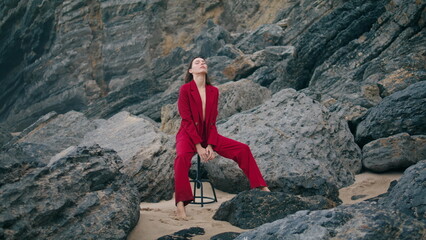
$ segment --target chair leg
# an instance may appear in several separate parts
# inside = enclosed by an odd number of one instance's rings
[[[200,157],[198,154],[197,159],[197,167],[196,178],[190,181],[194,183],[194,187],[193,191],[194,195],[194,200],[190,203],[193,204],[201,204],[201,208],[202,207],[206,204],[217,202],[217,199],[214,187],[210,181],[201,179],[200,172],[201,164]],[[210,184],[214,197],[215,198],[204,196],[204,191],[203,182],[207,182]],[[200,196],[197,196],[197,188],[200,189]],[[200,202],[195,201],[198,197],[200,200]],[[206,199],[211,200],[206,202],[205,202],[204,200]]]

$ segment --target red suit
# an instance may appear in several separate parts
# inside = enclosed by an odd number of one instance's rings
[[[180,89],[178,103],[178,109],[182,119],[179,131],[176,136],[176,156],[174,164],[175,178],[175,198],[176,204],[182,200],[185,206],[194,199],[191,189],[188,174],[191,164],[191,160],[193,156],[197,151],[195,145],[199,143],[205,148],[209,143],[215,152],[224,157],[234,160],[243,171],[249,180],[251,188],[267,186],[262,176],[248,145],[239,142],[222,136],[218,134],[216,126],[216,120],[218,113],[218,102],[219,92],[217,88],[211,85],[206,85],[206,99],[205,120],[203,125],[202,101],[198,89],[194,80],[183,85]]]

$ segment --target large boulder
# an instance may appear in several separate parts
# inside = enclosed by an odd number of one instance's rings
[[[75,111],[71,111],[64,114],[57,114],[56,112],[52,112],[43,116],[34,123],[25,129],[17,136],[4,145],[0,154],[1,161],[3,165],[13,165],[14,163],[33,162],[37,162],[42,165],[47,164],[52,156],[73,145],[80,143],[86,133],[95,129],[96,125],[93,121],[89,120],[81,113]]]
[[[377,139],[386,137],[405,132],[411,135],[422,135],[426,134],[426,81],[422,81],[411,85],[407,88],[384,98],[380,104],[370,109],[365,118],[358,126],[356,132],[356,140],[359,144],[364,145],[369,142]]]
[[[392,187],[388,192],[386,197],[379,199],[378,202],[380,204],[384,207],[390,209],[397,209],[411,217],[418,218],[416,219],[423,221],[426,225],[426,189],[425,185],[426,181],[426,159],[407,169],[399,180],[397,184]]]
[[[98,128],[86,134],[80,145],[89,145],[97,144],[104,148],[109,148],[115,150],[122,159],[124,164],[123,171],[134,179],[140,192],[141,201],[149,201],[156,202],[162,200],[171,199],[173,195],[173,169],[174,149],[173,142],[169,136],[159,131],[158,124],[147,118],[135,116],[127,112],[121,112],[106,120],[98,120]]]
[[[426,235],[426,224],[399,212],[388,209],[379,208],[376,203],[363,202],[351,205],[343,205],[329,210],[307,211],[300,211],[283,219],[270,223],[265,224],[251,231],[243,233],[236,238],[236,240],[251,240],[260,239],[264,240],[285,239],[299,239],[303,240],[314,239],[350,239],[379,240],[398,239],[402,240],[419,239],[423,239]]]
[[[75,148],[69,154],[52,162],[47,166],[40,168],[35,168],[27,164],[16,164],[5,171],[1,171],[0,198],[1,202],[0,209],[0,238],[7,239],[124,239],[137,223],[139,218],[139,198],[137,189],[129,177],[119,171],[122,166],[121,160],[115,151],[103,149],[96,145],[91,147]]]
[[[230,200],[223,203],[221,205],[212,218],[216,220],[228,221],[233,225],[245,229],[254,228],[266,223],[281,219],[300,210],[315,210],[326,209],[336,207],[338,203],[335,202],[322,196],[316,196],[302,197],[290,194],[279,192],[265,192],[257,190],[243,191]]]
[[[270,188],[276,191],[288,192],[305,196],[314,195],[328,196],[333,199],[337,197],[337,187],[349,186],[354,180],[354,174],[361,170],[361,152],[354,140],[345,121],[332,115],[325,107],[303,94],[297,92],[293,89],[285,89],[273,95],[270,100],[259,106],[250,110],[234,115],[225,122],[218,125],[219,132],[226,136],[249,145],[263,175]],[[248,189],[248,182],[236,163],[231,160],[220,157],[205,164],[210,178],[215,186],[224,191],[236,193]]]
[[[403,169],[415,164],[421,160],[426,159],[426,135],[417,135],[411,136],[407,133],[402,133],[400,134],[394,135],[387,138],[381,138],[368,143],[362,148],[362,162],[364,167],[373,171],[382,172],[394,169]]]

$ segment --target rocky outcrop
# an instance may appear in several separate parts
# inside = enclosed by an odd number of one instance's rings
[[[5,128],[1,127],[0,128],[0,148],[5,144],[8,142],[12,139],[12,137],[11,133],[8,132]]]
[[[322,196],[314,196],[304,197],[278,192],[265,192],[257,190],[240,192],[237,196],[228,201],[221,204],[221,205],[212,218],[216,220],[227,221],[233,225],[245,229],[254,228],[266,223],[281,219],[300,210],[315,210],[326,209],[336,207],[338,203],[335,202]]]
[[[421,160],[426,159],[426,135],[417,135],[411,136],[407,133],[402,133],[386,138],[381,138],[365,145],[362,150],[362,161],[365,168],[378,172],[382,172],[394,169],[404,169],[416,163]]]
[[[80,145],[86,145],[99,144],[101,147],[115,150],[119,156],[123,159],[123,167],[122,171],[131,177],[136,184],[140,192],[141,201],[157,202],[158,201],[172,198],[174,190],[173,185],[173,160],[175,156],[174,141],[171,141],[171,137],[159,131],[156,123],[149,119],[137,117],[127,112],[121,112],[106,120],[98,120],[99,125],[97,129],[86,134]]]
[[[257,84],[245,79],[239,81],[226,83],[218,86],[220,94],[218,110],[219,110],[218,120],[224,119],[229,117],[236,113],[250,109],[263,103],[271,97],[271,92],[266,88],[262,87]],[[161,113],[162,117],[161,130],[167,133],[176,134],[180,126],[181,119],[177,107],[177,103],[163,106]]]
[[[350,205],[343,205],[333,209],[316,211],[300,211],[283,219],[270,223],[262,225],[254,230],[243,233],[236,238],[236,240],[247,240],[262,239],[266,240],[279,239],[376,239],[380,240],[391,239],[423,239],[426,235],[425,224],[413,218],[407,218],[405,214],[387,209],[378,208],[376,203],[361,202],[361,203]]]
[[[332,209],[327,210],[309,211],[300,211],[274,222],[265,224],[253,230],[241,234],[236,239],[240,240],[245,239],[290,239],[294,238],[303,239],[405,239],[422,239],[426,237],[426,214],[426,207],[424,183],[426,179],[426,161],[421,161],[406,170],[400,180],[391,186],[387,193],[372,200],[350,205],[342,205]]]
[[[324,107],[307,96],[292,89],[286,89],[277,93],[268,101],[256,108],[234,115],[225,122],[218,125],[219,132],[225,136],[245,143],[249,145],[263,175],[270,188],[277,191],[288,192],[305,196],[316,195],[328,196],[332,199],[336,197],[337,187],[347,186],[354,181],[354,176],[361,168],[361,151],[355,143],[346,122],[334,116]],[[218,189],[229,192],[237,192],[249,189],[246,178],[233,160],[219,158],[205,164],[211,180]]]
[[[0,238],[5,239],[87,239],[104,238],[125,239],[130,230],[136,225],[139,218],[139,198],[137,189],[129,177],[119,172],[122,165],[121,160],[114,151],[103,149],[96,145],[90,147],[76,148],[63,158],[58,159],[47,166],[39,168],[34,168],[29,165],[16,164],[7,171],[1,171],[0,199],[2,203],[0,207]]]
[[[19,135],[15,137],[5,145],[3,147],[0,156],[3,165],[8,166],[18,163],[38,162],[39,164],[44,165],[48,163],[51,157],[71,146],[79,144],[86,133],[95,129],[96,128],[96,124],[89,120],[81,113],[73,111],[71,111],[65,114],[58,114],[54,112],[45,115],[30,126],[22,131]]]
[[[426,225],[426,198],[425,200],[426,192],[425,184],[426,180],[426,159],[407,169],[399,180],[398,183],[389,190],[386,197],[379,199],[377,202],[386,208],[391,209],[396,209],[412,217],[424,222]]]
[[[296,78],[301,84],[300,88],[307,87],[319,101],[325,101],[332,98],[338,100],[334,107],[338,114],[346,117],[354,114],[360,108],[370,108],[380,103],[383,97],[402,89],[411,84],[425,79],[424,66],[424,54],[426,50],[424,42],[426,32],[424,28],[425,20],[423,12],[426,4],[412,1],[365,1],[351,0],[343,3],[311,25],[308,30],[293,40],[297,55],[294,61],[289,63],[287,69],[287,78],[292,79]]]
[[[422,81],[411,86],[401,91],[395,93],[387,97],[378,105],[370,109],[366,115],[364,120],[358,125],[356,133],[356,140],[359,144],[363,145],[371,141],[382,138],[405,132],[411,135],[424,135],[426,132],[426,126],[425,122],[426,116],[426,81]]]
[[[142,0],[117,2],[113,1],[46,1],[42,3],[26,0],[18,3],[0,3],[3,15],[0,27],[3,33],[0,48],[1,89],[0,102],[5,103],[0,108],[0,120],[13,123],[14,130],[22,130],[43,115],[53,110],[59,113],[63,113],[73,110],[86,112],[87,116],[102,118],[109,117],[129,106],[144,102],[167,90],[170,84],[180,78],[183,69],[181,65],[197,54],[206,57],[215,56],[222,45],[232,43],[233,39],[227,31],[241,31],[258,27],[263,24],[271,22],[282,5],[281,1],[275,0],[267,4],[259,0],[226,2],[218,1],[163,1],[147,2]],[[222,23],[222,31],[203,29],[209,20],[217,24]],[[149,109],[141,109],[131,113],[148,115]],[[151,117],[156,120],[160,119],[159,111]]]

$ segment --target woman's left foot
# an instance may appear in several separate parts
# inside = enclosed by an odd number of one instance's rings
[[[268,187],[264,186],[266,187],[262,187],[258,188],[262,191],[269,192],[271,192]]]

